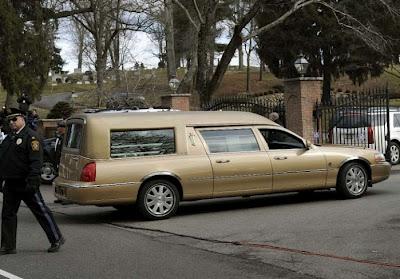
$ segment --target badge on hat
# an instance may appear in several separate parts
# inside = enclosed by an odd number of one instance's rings
[[[22,143],[22,139],[20,138],[19,138],[16,140],[16,144],[19,145]]]
[[[36,140],[32,140],[31,145],[33,151],[39,151],[40,147],[40,145],[39,141],[35,139]]]

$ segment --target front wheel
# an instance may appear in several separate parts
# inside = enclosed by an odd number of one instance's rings
[[[390,143],[390,163],[393,165],[399,164],[400,162],[400,145],[397,143],[393,141],[391,142]]]
[[[178,209],[179,203],[179,194],[177,188],[174,184],[167,180],[160,179],[151,181],[145,183],[143,187],[140,191],[138,197],[137,204],[139,212],[145,219],[150,220],[155,220],[166,219],[174,215]]]
[[[337,191],[342,197],[347,198],[358,198],[362,196],[366,192],[368,185],[368,176],[365,167],[358,163],[349,163],[343,167],[339,174],[338,178],[337,187],[336,186]]]

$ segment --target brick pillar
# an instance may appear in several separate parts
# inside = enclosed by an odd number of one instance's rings
[[[320,101],[322,92],[322,77],[302,77],[300,78],[284,80],[284,85],[285,91],[284,96],[286,111],[286,127],[313,143],[313,133],[314,129],[313,124],[313,110],[316,102]]]
[[[191,94],[172,94],[168,95],[165,95],[161,97],[161,106],[179,110],[184,111],[189,111],[190,109],[190,98]]]

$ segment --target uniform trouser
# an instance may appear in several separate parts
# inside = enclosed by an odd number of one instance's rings
[[[25,182],[20,180],[6,180],[3,192],[2,222],[1,229],[1,247],[8,249],[16,249],[17,221],[17,213],[22,200],[27,205],[34,215],[45,232],[50,243],[57,243],[61,238],[61,234],[52,214],[46,205],[40,192],[41,191],[31,192],[25,191]]]

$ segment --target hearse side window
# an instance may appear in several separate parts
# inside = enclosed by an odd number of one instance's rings
[[[268,145],[270,150],[277,149],[300,149],[305,148],[303,141],[296,137],[286,132],[280,130],[270,129],[260,129],[260,131],[266,141]]]
[[[82,124],[76,123],[72,123],[68,125],[67,130],[68,131],[67,134],[65,145],[67,148],[79,149],[81,144],[83,127]]]
[[[144,156],[159,155],[175,153],[175,140],[174,129],[159,129],[155,130],[112,131],[111,132],[111,158],[116,158],[135,157]]]
[[[260,149],[254,134],[251,129],[241,129],[207,130],[201,130],[200,132],[208,146],[210,153],[233,152],[260,151]]]

